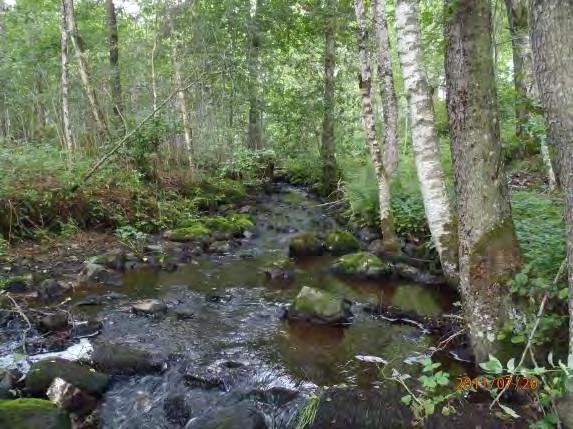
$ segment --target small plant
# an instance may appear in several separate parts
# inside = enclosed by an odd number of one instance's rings
[[[417,379],[419,386],[415,391],[405,382],[412,377],[408,374],[403,374],[394,368],[392,374],[391,379],[402,385],[408,393],[401,398],[401,402],[411,408],[417,421],[422,422],[435,412],[439,405],[441,408],[441,413],[446,416],[455,411],[452,405],[452,400],[460,396],[462,392],[451,389],[450,382],[450,374],[440,368],[440,363],[434,362],[429,358],[420,362],[423,366],[422,373]]]
[[[70,218],[68,218],[68,219],[65,223],[61,222],[60,225],[60,235],[65,238],[70,238],[74,236],[80,232],[80,228],[74,219]]]
[[[147,238],[147,234],[144,233],[131,226],[127,225],[116,229],[115,234],[119,237],[121,242],[132,251],[135,255],[142,255]]]
[[[316,418],[317,413],[320,402],[320,396],[313,396],[308,400],[303,408],[300,413],[297,424],[295,429],[307,429],[311,427]]]
[[[0,237],[0,257],[2,257],[6,256],[7,251],[8,247],[8,241],[1,236]]]

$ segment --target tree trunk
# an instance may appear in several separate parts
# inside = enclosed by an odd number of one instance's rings
[[[329,195],[336,191],[337,185],[337,171],[335,155],[334,124],[335,94],[335,80],[334,76],[335,64],[335,54],[336,0],[327,0],[325,11],[326,15],[325,30],[324,75],[324,109],[321,152],[323,167],[323,185],[325,193]]]
[[[184,135],[184,140],[187,156],[188,166],[192,175],[194,172],[192,130],[189,119],[186,97],[183,88],[183,82],[181,74],[181,65],[179,55],[179,39],[175,28],[173,12],[174,13],[173,7],[168,13],[168,22],[171,38],[172,59],[173,63],[175,87],[180,89],[177,93],[178,102]]]
[[[360,76],[360,86],[362,102],[362,117],[367,143],[369,148],[372,161],[376,174],[378,185],[380,220],[380,225],[384,240],[389,252],[394,253],[399,250],[391,212],[390,199],[390,189],[387,175],[383,163],[382,151],[376,137],[372,98],[372,83],[368,34],[366,22],[366,17],[363,0],[355,0],[354,4],[358,27],[357,38],[359,54]]]
[[[116,11],[113,0],[106,0],[107,19],[109,39],[109,46],[110,76],[111,91],[113,103],[113,110],[117,116],[121,119],[123,108],[121,85],[121,78],[119,62],[118,32]]]
[[[250,0],[250,17],[248,29],[248,39],[247,62],[249,78],[249,110],[248,133],[247,137],[248,145],[251,149],[259,149],[263,147],[262,103],[260,67],[260,52],[262,41],[262,36],[260,32],[258,20],[258,12],[260,8],[260,0]]]
[[[471,341],[478,363],[497,350],[497,333],[505,321],[509,318],[512,307],[509,301],[509,280],[519,266],[521,259],[512,221],[509,192],[502,157],[497,112],[491,34],[491,12],[489,0],[446,0],[446,24],[445,31],[446,59],[445,63],[446,77],[447,105],[452,144],[452,149],[459,229],[459,252],[460,288]]]
[[[74,49],[80,75],[85,92],[88,98],[90,108],[98,129],[98,131],[105,135],[109,135],[109,133],[103,112],[100,105],[93,87],[90,80],[89,68],[83,52],[83,48],[78,35],[77,26],[75,21],[73,0],[64,0],[67,17],[68,32]]]
[[[70,123],[69,102],[69,83],[68,60],[68,36],[67,27],[68,29],[67,18],[68,15],[65,9],[65,1],[62,1],[61,8],[61,92],[63,140],[67,153],[68,159],[71,164],[71,160],[74,149],[73,137]]]
[[[532,55],[529,34],[527,0],[505,0],[509,26],[512,41],[514,82],[516,94],[515,106],[516,124],[516,136],[521,143],[526,144],[535,140],[535,136],[527,128],[535,109],[534,105],[539,99],[538,90],[534,79]],[[541,153],[549,179],[550,187],[555,188],[556,180],[546,140],[541,139],[539,143]]]
[[[569,283],[569,324],[570,333],[568,367],[573,368],[573,5],[572,1],[554,0],[530,0],[530,29],[535,73],[542,103],[549,128],[549,135],[556,147],[561,166],[561,177],[565,198]]]
[[[384,0],[372,0],[373,27],[376,44],[376,57],[380,96],[381,96],[384,127],[384,146],[383,144],[384,164],[388,176],[392,176],[396,169],[398,164],[398,135],[397,102],[394,87],[387,22],[386,18]]]
[[[422,67],[423,57],[421,42],[421,32],[418,19],[419,12],[416,0],[396,0],[396,18],[397,46],[404,79],[405,89],[408,101],[411,121],[413,149],[416,167],[427,218],[433,241],[440,258],[443,271],[450,284],[458,285],[458,242],[456,221],[448,198],[439,151],[432,96]]]

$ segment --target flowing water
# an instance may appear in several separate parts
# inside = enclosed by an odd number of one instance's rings
[[[188,420],[205,418],[240,403],[247,403],[261,411],[269,428],[295,427],[298,412],[309,397],[320,392],[325,386],[357,385],[367,389],[383,388],[378,366],[355,358],[360,355],[376,356],[406,367],[422,355],[431,344],[432,339],[417,328],[374,319],[360,309],[360,304],[382,302],[427,315],[437,315],[450,309],[450,299],[429,286],[399,283],[344,281],[331,275],[328,269],[333,257],[325,256],[297,262],[294,281],[270,281],[265,278],[262,267],[269,262],[287,256],[289,239],[300,231],[322,231],[337,226],[321,203],[299,189],[284,187],[281,192],[264,198],[256,207],[256,235],[226,256],[200,256],[172,273],[147,270],[126,274],[123,288],[113,290],[126,294],[130,299],[161,298],[169,307],[184,307],[194,317],[181,320],[169,314],[162,317],[146,317],[125,311],[125,302],[86,310],[103,321],[103,332],[98,339],[133,344],[168,357],[164,371],[156,374],[118,378],[104,397],[102,409],[103,428],[183,428]],[[283,307],[292,301],[303,284],[330,290],[355,302],[355,320],[349,328],[336,328],[282,320]]]

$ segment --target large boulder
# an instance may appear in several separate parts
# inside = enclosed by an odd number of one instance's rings
[[[108,375],[80,365],[74,362],[59,358],[51,358],[36,362],[31,367],[26,377],[25,383],[26,389],[32,396],[44,396],[55,378],[60,378],[89,393],[98,396],[102,394],[108,386],[110,379]]]
[[[264,416],[254,407],[247,403],[238,403],[238,404],[220,409],[217,409],[207,415],[191,420],[185,427],[185,429],[267,429],[267,425]]]
[[[287,318],[297,320],[303,320],[320,324],[343,325],[350,323],[352,318],[352,314],[350,310],[351,304],[348,300],[338,297],[328,292],[315,288],[304,286],[299,293],[290,307],[287,312]]]
[[[303,233],[292,238],[289,244],[289,255],[292,256],[297,257],[314,256],[322,254],[323,247],[321,242],[314,234],[310,233]]]
[[[357,251],[360,247],[360,243],[356,237],[348,231],[340,230],[329,230],[325,238],[325,245],[327,250],[334,255],[342,255],[353,252]]]
[[[92,354],[92,360],[95,366],[102,371],[111,374],[121,374],[130,375],[157,371],[161,369],[163,362],[161,358],[147,351],[135,348],[128,345],[118,344],[107,342],[102,342],[94,344],[94,350]]]
[[[360,252],[356,253],[345,255],[336,260],[333,265],[332,268],[335,273],[341,275],[367,279],[371,279],[389,277],[394,274],[394,267],[391,263],[385,262],[373,254],[366,252]]]
[[[0,400],[0,427],[8,429],[68,429],[72,426],[69,417],[62,411],[49,401],[40,399],[30,398],[22,398],[14,400]]]

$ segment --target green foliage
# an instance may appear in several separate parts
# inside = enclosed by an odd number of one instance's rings
[[[308,399],[305,405],[299,415],[296,427],[295,429],[307,429],[311,427],[316,418],[317,413],[320,402],[320,396],[313,396]]]

